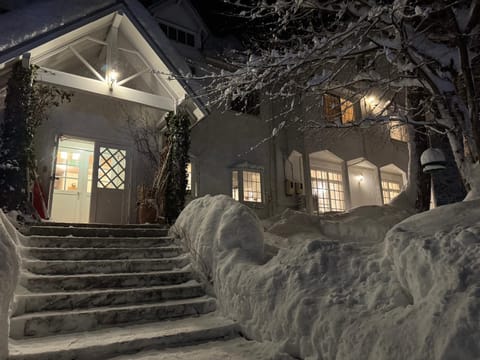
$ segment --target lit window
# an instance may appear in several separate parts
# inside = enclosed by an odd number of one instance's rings
[[[233,171],[232,174],[232,198],[235,200],[239,201],[239,184],[238,175],[238,171]]]
[[[262,203],[261,184],[261,177],[260,172],[250,171],[243,171],[243,200],[250,202],[257,202]]]
[[[261,171],[249,169],[244,170],[240,169],[232,170],[232,198],[238,201],[254,203],[262,203],[263,199],[262,192],[262,176]]]
[[[401,186],[399,182],[391,180],[382,180],[382,188],[383,200],[384,204],[387,204],[400,193]]]
[[[320,169],[311,169],[312,194],[317,208],[317,213],[322,213],[332,211],[345,211],[345,201],[342,175],[339,171],[335,171]]]
[[[187,180],[186,190],[189,191],[191,191],[192,187],[192,168],[191,163],[188,163],[187,166],[186,170]]]
[[[341,103],[342,123],[344,124],[355,121],[354,114],[354,107],[352,102],[345,99],[341,98]]]
[[[343,124],[355,121],[354,112],[354,106],[352,102],[348,100],[329,94],[324,94],[323,99],[323,105],[325,118],[327,122],[334,122],[340,119]]]
[[[400,141],[404,142],[408,142],[408,130],[407,125],[402,123],[398,121],[393,121],[389,123],[390,129],[390,137],[391,139]]]

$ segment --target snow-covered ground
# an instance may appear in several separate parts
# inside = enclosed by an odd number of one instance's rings
[[[8,356],[8,346],[9,310],[18,278],[20,258],[15,244],[19,242],[19,236],[21,236],[16,230],[0,208],[0,360],[6,360]]]
[[[480,237],[480,200],[469,201],[442,207],[414,216],[402,209],[389,206],[359,208],[345,214],[316,217],[290,211],[264,224],[269,227],[265,234],[260,222],[251,210],[228,197],[220,195],[203,197],[190,203],[180,216],[175,227],[186,238],[200,270],[209,273],[223,313],[240,322],[246,334],[256,340],[270,341],[278,346],[278,350],[302,359],[461,359],[480,359]],[[264,253],[265,241],[268,251]]]

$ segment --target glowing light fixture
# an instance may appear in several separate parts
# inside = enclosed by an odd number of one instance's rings
[[[113,89],[113,87],[116,83],[118,79],[119,74],[118,73],[115,69],[111,69],[113,70],[110,70],[108,76],[107,75],[107,80],[109,87],[110,91],[114,90]]]
[[[375,107],[378,106],[379,102],[378,98],[376,96],[372,95],[369,96],[365,98],[365,102],[371,107]]]
[[[356,178],[359,183],[363,182],[364,181],[364,177],[361,173],[360,175],[357,175]]]

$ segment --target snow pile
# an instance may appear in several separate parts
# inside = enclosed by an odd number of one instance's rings
[[[262,263],[260,254],[254,249],[262,249],[262,241],[259,222],[247,208],[224,196],[207,197],[192,201],[181,215],[176,225],[184,230],[193,248],[203,252],[213,274],[214,287],[222,312],[240,322],[246,334],[257,340],[271,341],[279,345],[279,350],[295,357],[307,359],[423,359],[480,359],[480,201],[470,201],[443,207],[408,218],[390,230],[383,241],[378,238],[391,220],[403,217],[402,210],[382,207],[362,209],[338,217],[330,216],[315,222],[312,217],[294,213],[273,225],[272,229],[285,236],[293,235],[289,229],[296,223],[295,233],[309,234],[287,249],[282,249],[266,263]],[[384,222],[375,225],[375,218]]]
[[[307,214],[292,210],[286,210],[281,215],[272,225],[269,220],[263,222],[267,224],[267,231],[266,236],[268,240],[272,239],[280,247],[289,247],[294,246],[302,242],[317,238],[320,234],[334,240],[345,242],[359,241],[364,242],[378,242],[383,241],[385,235],[390,228],[407,217],[414,214],[411,210],[387,205],[385,206],[364,206],[353,209],[349,212],[326,215],[321,217]]]
[[[175,235],[181,237],[185,246],[187,247],[194,259],[194,265],[210,279],[213,279],[218,257],[228,255],[232,251],[239,250],[245,253],[245,256],[253,261],[261,261],[263,257],[263,231],[256,215],[248,208],[233,200],[229,196],[220,195],[215,197],[207,196],[193,201],[181,214],[171,230]]]
[[[9,317],[9,311],[13,297],[13,293],[17,282],[19,270],[20,258],[16,247],[19,242],[19,234],[7,218],[5,214],[0,209],[0,360],[6,360],[8,356],[8,339]]]

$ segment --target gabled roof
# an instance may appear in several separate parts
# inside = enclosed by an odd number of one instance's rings
[[[117,12],[125,15],[148,44],[162,61],[170,72],[185,75],[190,71],[187,63],[177,52],[158,25],[146,9],[137,0],[47,0],[27,7],[5,13],[0,15],[0,69],[10,62],[21,58],[23,54],[30,52],[54,40],[85,27],[109,15]],[[196,97],[195,91],[185,82],[179,79],[179,83],[183,88],[194,100],[197,106],[205,113],[204,107]]]

